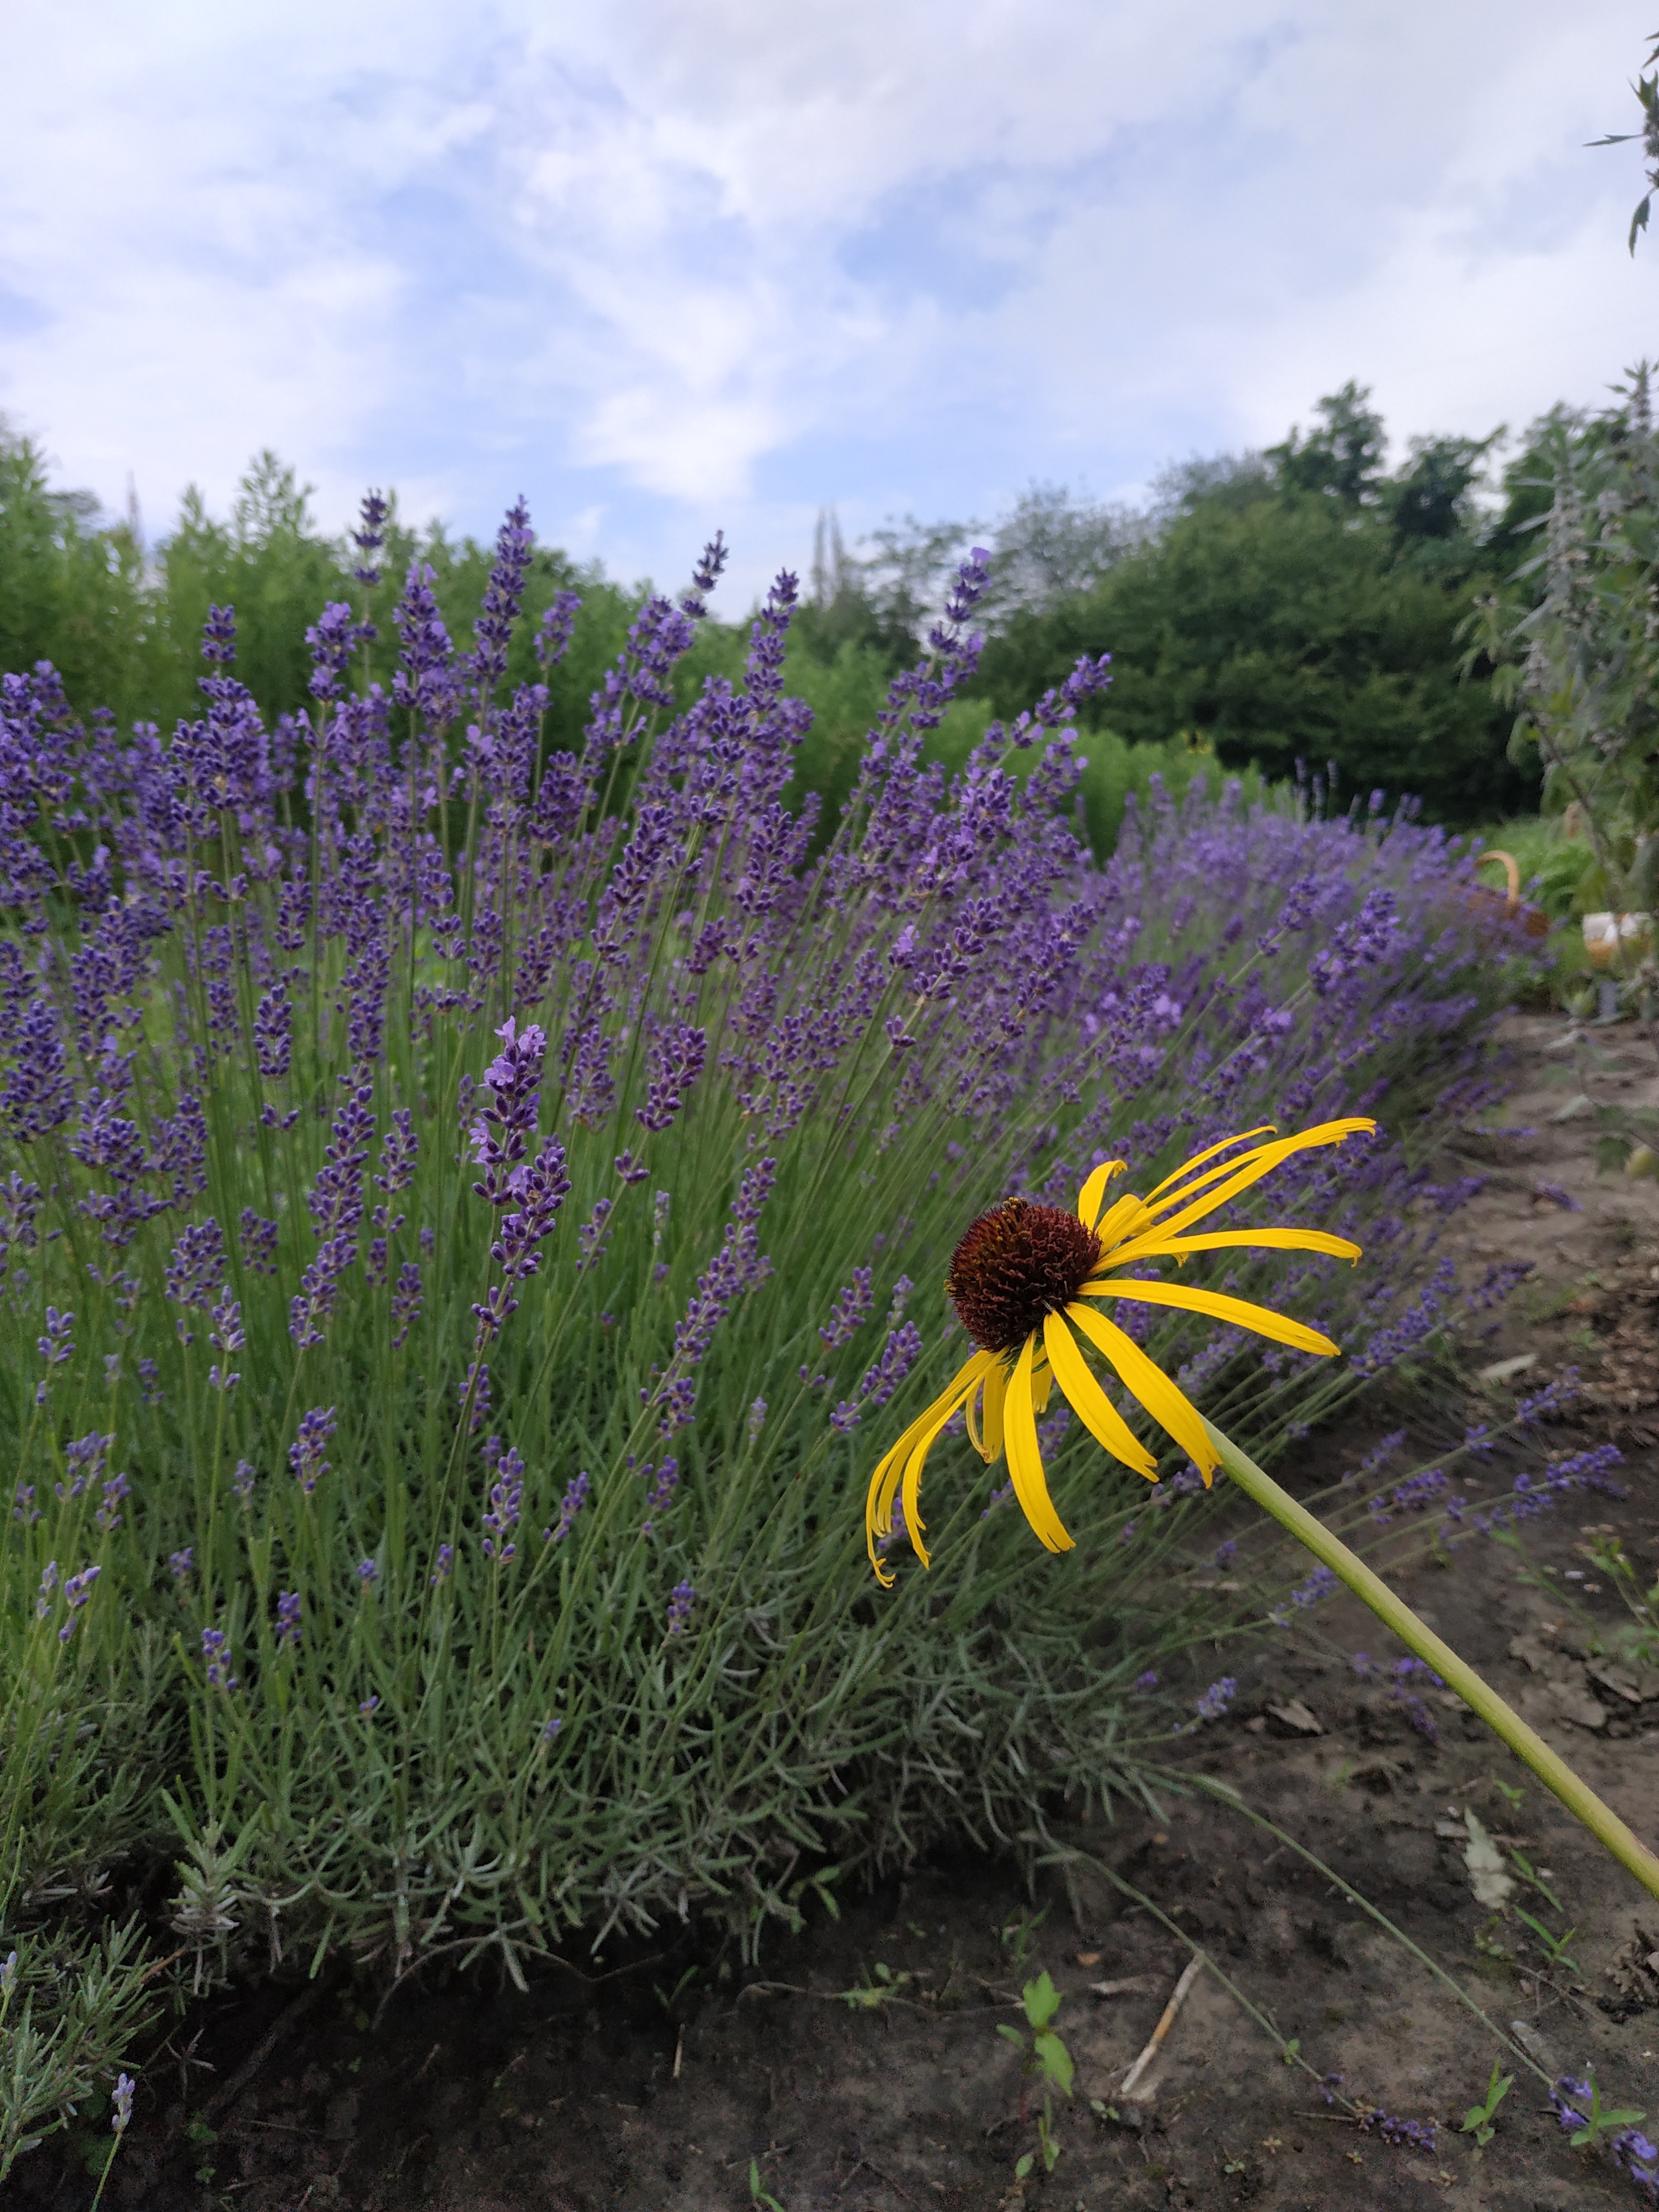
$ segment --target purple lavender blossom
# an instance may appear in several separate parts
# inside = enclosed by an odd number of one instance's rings
[[[226,1291],[210,1310],[213,1327],[209,1340],[225,1364],[216,1363],[210,1367],[209,1385],[213,1390],[228,1393],[241,1380],[240,1372],[228,1369],[228,1357],[245,1348],[246,1340],[241,1322],[241,1306]]]
[[[180,1583],[187,1582],[194,1570],[194,1554],[192,1547],[186,1547],[170,1553],[168,1562],[169,1569],[174,1581]]]
[[[647,1061],[647,1097],[645,1104],[635,1109],[635,1117],[647,1132],[658,1132],[668,1127],[683,1106],[684,1097],[702,1072],[707,1044],[706,1030],[679,1023],[653,1039]]]
[[[1176,1725],[1172,1732],[1178,1736],[1192,1734],[1202,1724],[1222,1717],[1231,1705],[1237,1694],[1237,1684],[1235,1678],[1224,1676],[1206,1687],[1194,1704],[1194,1720]]]
[[[448,1542],[440,1543],[435,1559],[434,1569],[429,1578],[430,1583],[434,1588],[447,1580],[453,1569],[454,1548]]]
[[[1516,1401],[1515,1418],[1522,1425],[1534,1424],[1570,1407],[1580,1395],[1578,1369],[1568,1368],[1542,1389]]]
[[[266,1275],[275,1274],[278,1224],[275,1220],[265,1220],[250,1206],[244,1208],[239,1218],[239,1236],[244,1264],[252,1272]]]
[[[722,1246],[699,1279],[684,1318],[677,1325],[673,1359],[668,1376],[658,1385],[653,1401],[663,1407],[659,1430],[665,1439],[689,1420],[696,1397],[691,1371],[706,1355],[717,1328],[739,1295],[768,1279],[772,1263],[758,1249],[757,1223],[776,1176],[776,1160],[767,1157],[744,1169]],[[647,1402],[653,1401],[648,1389],[644,1395]]]
[[[358,526],[349,534],[361,558],[353,573],[356,580],[371,590],[380,585],[380,571],[373,556],[384,546],[386,525],[390,513],[389,502],[380,492],[370,489],[361,502]]]
[[[101,1434],[94,1429],[81,1438],[66,1443],[63,1449],[69,1481],[54,1486],[58,1498],[73,1498],[80,1496],[100,1481],[109,1450],[114,1440],[112,1435]]]
[[[318,1254],[301,1275],[300,1291],[290,1303],[289,1334],[301,1352],[324,1342],[325,1325],[333,1314],[340,1281],[358,1256],[356,1237],[363,1218],[362,1178],[374,1128],[373,1084],[358,1084],[336,1115],[323,1164],[306,1199],[319,1242]]]
[[[679,1477],[678,1462],[673,1456],[665,1456],[655,1474],[655,1480],[647,1498],[646,1516],[641,1533],[647,1536],[652,1535],[655,1517],[668,1511],[677,1492]],[[642,1476],[650,1477],[653,1473],[653,1466],[648,1462],[641,1471]]]
[[[118,2135],[124,2133],[130,2124],[137,2081],[124,2071],[120,2071],[112,2094],[112,2130]]]
[[[503,1048],[486,1070],[483,1081],[489,1097],[469,1131],[475,1164],[484,1169],[483,1179],[473,1185],[473,1194],[500,1209],[513,1201],[512,1170],[526,1159],[528,1138],[534,1133],[546,1042],[544,1030],[533,1023],[520,1030],[511,1016],[496,1031]]]
[[[405,1261],[400,1267],[398,1282],[392,1293],[392,1313],[395,1326],[392,1343],[393,1350],[400,1348],[406,1338],[410,1326],[420,1312],[422,1301],[422,1282],[418,1263]]]
[[[1430,1742],[1437,1741],[1437,1724],[1414,1685],[1419,1679],[1436,1689],[1443,1689],[1443,1682],[1422,1660],[1407,1655],[1388,1667],[1372,1661],[1368,1653],[1357,1652],[1350,1662],[1352,1671],[1363,1679],[1387,1685],[1391,1703],[1401,1705],[1413,1728]]]
[[[516,1447],[508,1449],[496,1464],[496,1478],[489,1490],[488,1504],[482,1521],[485,1533],[483,1541],[483,1554],[503,1566],[515,1556],[516,1546],[511,1536],[520,1518],[524,1486],[525,1463]]]
[[[240,1687],[238,1679],[230,1671],[232,1656],[225,1632],[216,1628],[210,1627],[202,1632],[201,1643],[208,1686],[232,1692]]]
[[[278,1592],[276,1608],[275,1641],[278,1646],[288,1644],[297,1648],[301,1641],[301,1600],[299,1592]]]
[[[614,1200],[602,1195],[596,1202],[589,1219],[578,1231],[578,1257],[575,1268],[578,1273],[586,1272],[594,1267],[604,1255],[609,1243],[611,1218],[614,1210]]]
[[[101,1500],[95,1515],[96,1526],[108,1534],[121,1526],[122,1516],[118,1509],[131,1493],[128,1475],[123,1471],[103,1481]]]
[[[247,1460],[239,1460],[232,1481],[233,1491],[240,1504],[246,1507],[251,1504],[257,1478],[256,1470]]]
[[[1579,1212],[1583,1210],[1579,1203],[1564,1186],[1539,1179],[1533,1186],[1534,1195],[1566,1211]]]
[[[185,1228],[174,1246],[164,1277],[167,1297],[181,1306],[206,1306],[222,1289],[227,1262],[223,1237],[216,1220],[211,1218]]]
[[[468,1432],[476,1434],[489,1413],[491,1398],[491,1378],[487,1363],[475,1361],[470,1364],[459,1389],[458,1395],[462,1411],[465,1413],[469,1407]]]
[[[1070,1407],[1062,1401],[1036,1425],[1039,1449],[1045,1461],[1052,1457],[1072,1427],[1073,1417]]]
[[[470,1130],[475,1163],[484,1170],[483,1179],[472,1184],[474,1194],[503,1212],[490,1255],[501,1271],[501,1282],[492,1286],[484,1303],[473,1304],[478,1349],[489,1344],[518,1306],[507,1286],[539,1272],[539,1247],[551,1231],[556,1216],[571,1187],[562,1146],[550,1136],[533,1161],[526,1158],[528,1139],[535,1129],[545,1045],[544,1033],[532,1023],[520,1032],[511,1017],[496,1032],[504,1048],[484,1073],[489,1098]]]
[[[365,1590],[378,1583],[380,1571],[378,1563],[373,1557],[365,1557],[359,1561],[356,1569],[356,1573],[360,1584]]]
[[[882,1352],[860,1379],[857,1395],[869,1411],[885,1407],[920,1358],[924,1347],[921,1334],[913,1322],[905,1320],[889,1334]],[[858,1424],[862,1408],[848,1401],[836,1407],[830,1416],[831,1425],[844,1433]]]
[[[543,1530],[544,1543],[555,1544],[562,1542],[568,1534],[590,1494],[591,1484],[589,1475],[584,1470],[572,1479],[566,1489],[556,1523]]]
[[[46,1319],[46,1334],[37,1340],[37,1348],[48,1370],[68,1361],[76,1348],[70,1334],[76,1317],[72,1311],[61,1312],[54,1306],[47,1305]],[[43,1399],[46,1386],[44,1381],[37,1389],[37,1403]]]
[[[1344,1486],[1354,1486],[1374,1474],[1405,1446],[1408,1431],[1402,1428],[1388,1434],[1364,1457],[1358,1466],[1341,1478]]]
[[[854,1269],[853,1282],[839,1291],[828,1323],[820,1326],[818,1334],[826,1345],[835,1348],[848,1341],[869,1316],[873,1298],[873,1269],[866,1267]]]
[[[289,1454],[289,1463],[303,1492],[313,1492],[320,1476],[329,1469],[330,1462],[322,1455],[338,1425],[336,1408],[313,1408],[302,1418]]]
[[[1523,1472],[1516,1478],[1508,1497],[1495,1503],[1489,1511],[1470,1514],[1473,1525],[1483,1534],[1494,1534],[1549,1510],[1565,1498],[1588,1491],[1618,1498],[1627,1495],[1625,1486],[1613,1479],[1612,1470],[1623,1464],[1623,1455],[1616,1446],[1605,1444],[1550,1462],[1540,1479]]]
[[[767,1418],[768,1407],[765,1399],[757,1397],[750,1407],[746,1420],[746,1433],[750,1444],[757,1441]]]
[[[1316,1567],[1307,1578],[1292,1590],[1287,1605],[1274,1608],[1267,1617],[1275,1626],[1288,1626],[1291,1619],[1291,1607],[1307,1612],[1316,1607],[1339,1587],[1339,1579],[1330,1568],[1321,1564]]]
[[[1388,2142],[1432,2155],[1437,2147],[1437,2124],[1431,2120],[1419,2122],[1376,2109],[1361,2111],[1358,2122],[1361,2131],[1370,2132],[1374,2129]]]
[[[671,1638],[684,1634],[689,1626],[697,1595],[696,1589],[689,1580],[681,1580],[672,1590],[667,1618],[666,1632]]]
[[[535,657],[544,672],[550,669],[563,659],[574,632],[574,618],[581,603],[578,593],[561,590],[544,614],[534,644]]]
[[[67,1618],[58,1632],[59,1644],[68,1644],[79,1621],[81,1610],[87,1603],[92,1587],[101,1573],[100,1565],[90,1563],[78,1573],[65,1578],[63,1588]]]

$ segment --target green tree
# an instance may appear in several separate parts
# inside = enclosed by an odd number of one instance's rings
[[[1386,438],[1382,417],[1365,404],[1370,392],[1351,379],[1338,393],[1322,398],[1316,405],[1319,426],[1305,437],[1294,427],[1282,445],[1268,449],[1265,457],[1274,467],[1280,489],[1329,497],[1351,511],[1376,501],[1380,495]]]
[[[102,526],[92,494],[52,489],[45,455],[35,441],[11,432],[0,418],[0,669],[25,669],[44,658],[54,663],[79,707],[106,704],[118,712],[135,710],[147,687],[150,654],[149,612],[142,546],[131,525]]]
[[[1050,607],[1018,609],[987,646],[981,686],[1000,714],[1063,678],[1079,653],[1113,654],[1114,684],[1086,718],[1134,746],[1182,739],[1236,769],[1252,763],[1273,780],[1334,760],[1346,788],[1419,794],[1433,817],[1459,826],[1528,805],[1537,786],[1525,769],[1505,757],[1509,715],[1492,692],[1487,663],[1462,669],[1457,632],[1494,573],[1472,493],[1492,439],[1442,438],[1416,442],[1397,476],[1383,472],[1384,426],[1352,382],[1318,404],[1316,427],[1261,455],[1187,465],[1160,480],[1157,528],[1107,569],[1094,586]]]

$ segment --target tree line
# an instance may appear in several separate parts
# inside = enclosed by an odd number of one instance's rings
[[[953,707],[934,743],[941,758],[959,760],[994,715],[1010,716],[1066,674],[1080,653],[1113,654],[1115,682],[1085,713],[1091,764],[1084,791],[1094,842],[1109,844],[1127,794],[1156,769],[1177,787],[1206,766],[1276,781],[1334,762],[1343,790],[1418,793],[1429,816],[1461,828],[1535,804],[1538,775],[1505,751],[1515,710],[1465,636],[1479,602],[1507,585],[1534,549],[1527,529],[1550,505],[1545,453],[1587,420],[1561,408],[1528,433],[1491,492],[1482,483],[1500,434],[1419,440],[1390,471],[1383,421],[1352,382],[1318,402],[1311,425],[1267,450],[1192,459],[1164,471],[1143,508],[1091,502],[1058,487],[1035,487],[996,523],[895,523],[852,553],[826,514],[789,650],[788,682],[815,711],[798,779],[835,801],[850,785],[861,742],[891,674],[914,659],[951,568],[970,542],[989,543],[996,556],[986,647],[975,695]],[[267,451],[252,463],[228,517],[216,518],[192,487],[168,536],[147,548],[136,516],[105,517],[91,495],[56,487],[39,444],[0,428],[0,667],[54,662],[77,708],[170,726],[197,712],[199,631],[210,604],[236,607],[240,674],[272,718],[305,707],[310,663],[304,632],[328,599],[362,599],[349,545],[323,532],[295,472]],[[549,743],[574,745],[604,668],[619,649],[641,592],[548,546],[536,553],[526,604],[532,617],[566,588],[584,599],[571,651],[554,684]],[[453,633],[470,631],[490,566],[487,544],[402,520],[394,502],[381,583],[370,596],[384,678],[396,643],[389,616],[408,561],[426,560]],[[740,668],[746,625],[707,623],[681,684]]]

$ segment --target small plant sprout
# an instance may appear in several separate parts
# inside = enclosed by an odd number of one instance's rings
[[[1605,2107],[1601,2105],[1599,2084],[1592,2074],[1582,2080],[1564,2076],[1557,2082],[1553,2098],[1561,2125],[1568,2130],[1572,2147],[1595,2148],[1601,2145],[1603,2136],[1638,2127],[1645,2118],[1644,2110]]]
[[[1570,1972],[1578,1972],[1577,1962],[1568,1954],[1567,1946],[1578,1932],[1576,1928],[1569,1928],[1561,1936],[1556,1937],[1537,1919],[1522,1908],[1516,1906],[1516,1916],[1534,1934],[1543,1954],[1547,1967],[1564,1966]]]
[[[1042,2106],[1037,2122],[1040,2150],[1045,2172],[1052,2174],[1061,2148],[1053,2129],[1053,2099],[1055,2089],[1068,2100],[1073,2094],[1075,2068],[1069,2049],[1052,2025],[1063,2001],[1046,1969],[1023,1987],[1022,2002],[1030,2034],[1003,2022],[997,2032],[1021,2052],[1021,2117],[1025,2118],[1027,2088],[1034,2081],[1042,2087]],[[1036,2154],[1025,2153],[1016,2164],[1016,2178],[1023,2179],[1033,2170]]]
[[[1495,2133],[1495,2115],[1513,2083],[1513,2075],[1501,2075],[1498,2063],[1494,2061],[1484,2101],[1469,2108],[1461,2126],[1461,2131],[1474,2136],[1477,2156],[1490,2142]]]
[[[1009,1963],[1016,1972],[1022,1969],[1029,1954],[1033,1937],[1047,1918],[1047,1907],[1034,1913],[1024,1909],[999,1929],[1000,1939],[1009,1956]]]
[[[785,2212],[785,2209],[768,2190],[759,2169],[757,2160],[751,2157],[749,2175],[749,2183],[752,2204],[764,2208],[764,2212]]]
[[[1538,1892],[1559,1914],[1565,1910],[1548,1886],[1544,1875],[1536,1870],[1518,1850],[1511,1849],[1510,1860],[1525,1882]]]
[[[896,1999],[914,1978],[907,1970],[896,1972],[878,1960],[870,1978],[837,1994],[854,2010],[875,2011]]]

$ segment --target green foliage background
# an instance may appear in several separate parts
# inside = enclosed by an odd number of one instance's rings
[[[1265,453],[1190,462],[1166,472],[1146,513],[1091,507],[1054,489],[1034,488],[991,532],[999,588],[980,679],[931,740],[934,756],[957,766],[994,716],[1014,716],[1086,653],[1114,655],[1113,688],[1085,712],[1090,763],[1082,793],[1092,843],[1110,849],[1129,794],[1158,774],[1178,793],[1197,775],[1246,774],[1248,790],[1335,762],[1341,790],[1419,795],[1428,817],[1462,829],[1536,805],[1537,775],[1505,754],[1513,708],[1493,690],[1490,661],[1462,654],[1459,637],[1479,599],[1510,578],[1533,546],[1525,525],[1548,507],[1539,462],[1566,413],[1545,418],[1505,472],[1502,507],[1482,510],[1473,493],[1498,434],[1418,441],[1393,474],[1383,469],[1384,424],[1353,383],[1318,403],[1314,428]],[[91,495],[55,489],[40,447],[0,427],[0,667],[54,662],[79,712],[109,706],[121,727],[143,718],[166,730],[199,710],[198,641],[210,603],[236,607],[240,672],[270,718],[303,707],[310,662],[304,634],[323,603],[351,596],[349,546],[323,533],[295,471],[267,450],[252,462],[228,519],[216,520],[191,487],[173,532],[147,553],[136,519],[101,520]],[[789,643],[787,684],[815,714],[793,795],[817,789],[835,817],[890,676],[915,659],[945,573],[981,526],[908,521],[878,533],[866,556],[850,557],[830,525]],[[526,608],[535,616],[563,588],[582,594],[575,640],[554,682],[550,744],[575,750],[591,693],[618,651],[644,592],[547,546],[538,550]],[[380,624],[380,674],[392,665],[391,609],[409,559],[426,560],[453,635],[470,629],[488,577],[490,549],[433,522],[417,532],[398,516],[395,500],[383,582],[369,611]],[[711,622],[678,679],[683,699],[708,674],[738,675],[745,626]],[[527,627],[516,644],[511,681],[531,676]]]

